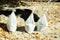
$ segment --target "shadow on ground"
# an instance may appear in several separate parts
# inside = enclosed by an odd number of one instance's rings
[[[6,31],[8,31],[6,24],[2,23],[0,23],[0,28],[1,28]]]
[[[6,31],[9,32],[7,28],[7,25],[3,23],[0,23],[0,28],[1,28]],[[25,28],[24,26],[20,27],[17,27],[17,31],[21,31],[21,32],[25,31],[26,33]],[[34,31],[36,31],[38,29],[35,27]]]

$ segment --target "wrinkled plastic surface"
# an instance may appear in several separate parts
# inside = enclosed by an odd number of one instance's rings
[[[17,27],[17,22],[16,17],[14,11],[13,11],[9,17],[7,23],[7,27],[9,31],[14,32],[16,31]]]
[[[33,14],[32,12],[31,14],[26,21],[25,26],[25,28],[26,32],[31,33],[34,31],[35,26]]]
[[[41,31],[47,28],[48,24],[48,22],[45,14],[43,14],[40,18],[37,23],[37,30],[40,31]]]

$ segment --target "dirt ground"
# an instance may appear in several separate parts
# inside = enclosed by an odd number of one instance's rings
[[[33,10],[40,17],[42,13],[46,13],[46,17],[47,17],[48,23],[49,24],[48,27],[44,30],[42,32],[34,31],[32,34],[29,34],[25,32],[25,30],[22,30],[22,29],[24,29],[24,27],[19,27],[19,28],[17,28],[17,31],[12,34],[10,32],[8,32],[7,28],[6,28],[7,19],[9,18],[3,15],[0,15],[0,22],[1,24],[0,24],[0,40],[60,40],[60,3],[57,2],[57,3],[54,3],[54,2],[53,3],[48,3],[48,2],[46,3],[45,2],[42,2],[42,3],[36,3],[36,2],[33,3],[31,2],[30,4],[29,2],[26,3],[28,4],[29,6],[26,5],[26,6],[20,6],[20,7],[16,7],[17,9],[30,9]],[[24,23],[24,21],[21,21],[22,19],[18,21],[18,26],[24,26],[25,23]],[[11,10],[15,8],[10,8],[10,7],[4,7],[4,10],[9,9]],[[17,20],[20,18],[17,18]],[[21,28],[23,28],[21,29]],[[18,30],[18,29],[20,29]],[[22,31],[21,30],[22,30]]]

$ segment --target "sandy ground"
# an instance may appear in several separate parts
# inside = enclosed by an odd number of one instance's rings
[[[23,28],[21,29],[21,27],[17,28],[18,29],[20,30],[18,30],[12,34],[6,30],[5,31],[6,27],[6,24],[8,17],[4,16],[5,15],[0,15],[0,23],[4,23],[5,24],[1,24],[0,29],[0,40],[60,40],[60,3],[30,3],[28,4],[32,6],[27,7],[29,6],[23,7],[25,6],[16,7],[18,8],[22,8],[22,9],[26,8],[31,9],[38,15],[40,17],[42,13],[46,13],[47,18],[49,26],[48,24],[48,27],[44,30],[40,32],[36,31],[35,31],[31,34],[26,33],[25,30],[21,31],[23,29],[25,28]],[[25,23],[22,22],[24,21],[19,20],[18,25],[20,26]],[[31,8],[35,8],[35,10],[34,10]],[[21,22],[21,25],[20,24]],[[19,29],[19,28],[20,28],[20,29]]]

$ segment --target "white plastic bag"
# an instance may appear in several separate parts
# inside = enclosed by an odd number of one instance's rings
[[[46,29],[48,25],[48,22],[45,14],[43,14],[40,18],[37,23],[37,29],[38,31],[42,31]]]
[[[9,31],[14,32],[16,31],[17,27],[17,22],[16,17],[14,12],[16,11],[14,10],[13,10],[7,21],[7,27]]]
[[[27,31],[29,34],[33,32],[35,27],[34,19],[33,14],[32,12],[31,14],[26,21],[25,26],[26,33]]]

